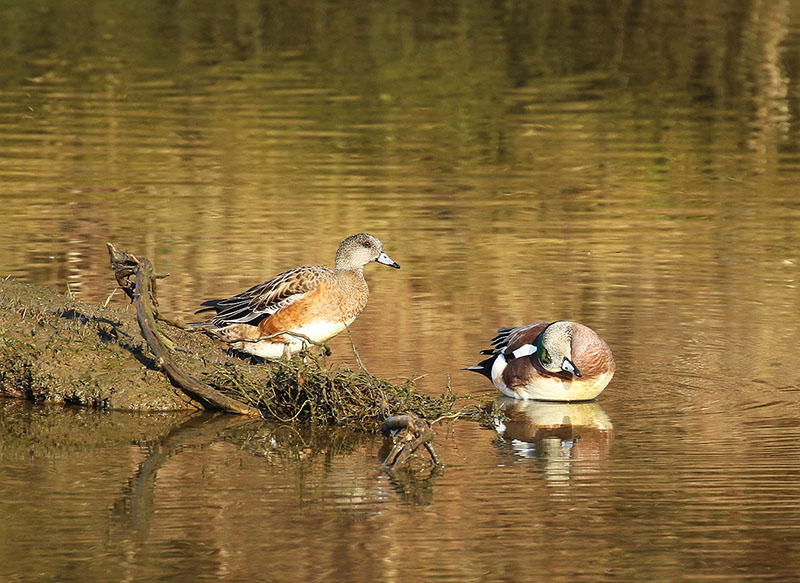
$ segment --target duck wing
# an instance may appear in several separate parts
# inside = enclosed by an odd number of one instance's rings
[[[320,266],[304,266],[280,273],[269,280],[232,297],[207,301],[202,303],[203,308],[196,313],[215,310],[216,314],[210,322],[220,327],[238,323],[256,325],[264,319],[297,301],[318,287],[322,281],[330,280],[334,273],[328,268]]]
[[[538,337],[550,323],[548,322],[539,322],[519,327],[498,328],[497,335],[492,340],[493,348],[481,352],[485,354],[504,353],[512,352],[525,344],[535,344]]]

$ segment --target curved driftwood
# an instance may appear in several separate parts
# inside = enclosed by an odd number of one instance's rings
[[[382,463],[383,467],[392,468],[404,465],[420,446],[424,446],[430,456],[432,463],[437,466],[441,464],[434,449],[433,444],[434,433],[430,423],[423,419],[410,415],[398,415],[387,418],[381,426],[381,431],[385,438],[393,439],[393,447]]]
[[[175,363],[171,356],[172,342],[163,332],[156,321],[157,317],[155,283],[156,278],[151,262],[146,258],[140,258],[128,252],[119,250],[113,244],[107,243],[108,251],[117,282],[129,297],[136,308],[138,322],[144,339],[155,357],[156,366],[166,374],[172,384],[208,410],[218,410],[260,418],[261,414],[258,409],[225,395],[194,377],[182,371]]]

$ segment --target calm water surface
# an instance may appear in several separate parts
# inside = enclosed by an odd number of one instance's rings
[[[84,411],[0,401],[0,581],[642,581],[797,581],[800,577],[800,292],[800,3],[791,1],[709,3],[483,2],[408,3],[318,2],[20,2],[0,1],[0,273],[103,303],[115,289],[104,247],[106,240],[148,257],[169,276],[160,287],[161,311],[188,320],[202,299],[236,293],[283,269],[305,263],[331,264],[340,239],[363,230],[379,236],[401,271],[369,266],[370,304],[353,326],[353,339],[369,371],[392,378],[419,376],[422,391],[495,394],[482,377],[460,370],[474,363],[498,326],[564,318],[589,324],[610,343],[618,363],[617,376],[595,404],[501,404],[493,427],[463,422],[438,429],[442,472],[389,476],[377,467],[381,439],[329,429],[291,428],[224,417]],[[331,364],[354,361],[348,337],[335,339]]]

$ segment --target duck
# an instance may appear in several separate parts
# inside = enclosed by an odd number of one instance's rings
[[[324,342],[343,331],[352,323],[367,304],[369,291],[364,275],[364,267],[373,261],[396,269],[401,267],[384,252],[382,241],[368,233],[358,233],[348,237],[341,242],[336,253],[334,269],[313,264],[297,267],[280,273],[264,282],[228,298],[207,300],[196,313],[214,311],[215,315],[208,321],[194,324],[214,331],[230,342],[233,349],[266,359],[278,359],[298,352],[309,344],[302,336],[316,343]],[[290,332],[299,336],[279,332]]]
[[[560,320],[552,322],[539,322],[523,326],[499,328],[492,342],[493,348],[480,352],[491,356],[476,365],[466,369],[486,376],[504,395],[518,400],[571,401],[585,401],[594,399],[602,392],[612,379],[616,370],[614,358],[609,346],[597,333],[587,326],[573,321]]]

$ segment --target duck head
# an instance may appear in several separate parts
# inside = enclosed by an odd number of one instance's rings
[[[368,263],[373,261],[396,268],[400,268],[400,265],[395,262],[383,251],[383,247],[381,241],[376,237],[367,233],[360,233],[351,236],[344,240],[340,245],[336,254],[335,264],[337,269],[351,269],[360,270]]]
[[[581,373],[572,361],[572,342],[573,336],[572,323],[567,321],[557,321],[550,324],[538,337],[536,356],[544,369],[553,373],[567,372],[577,377],[582,377]]]

